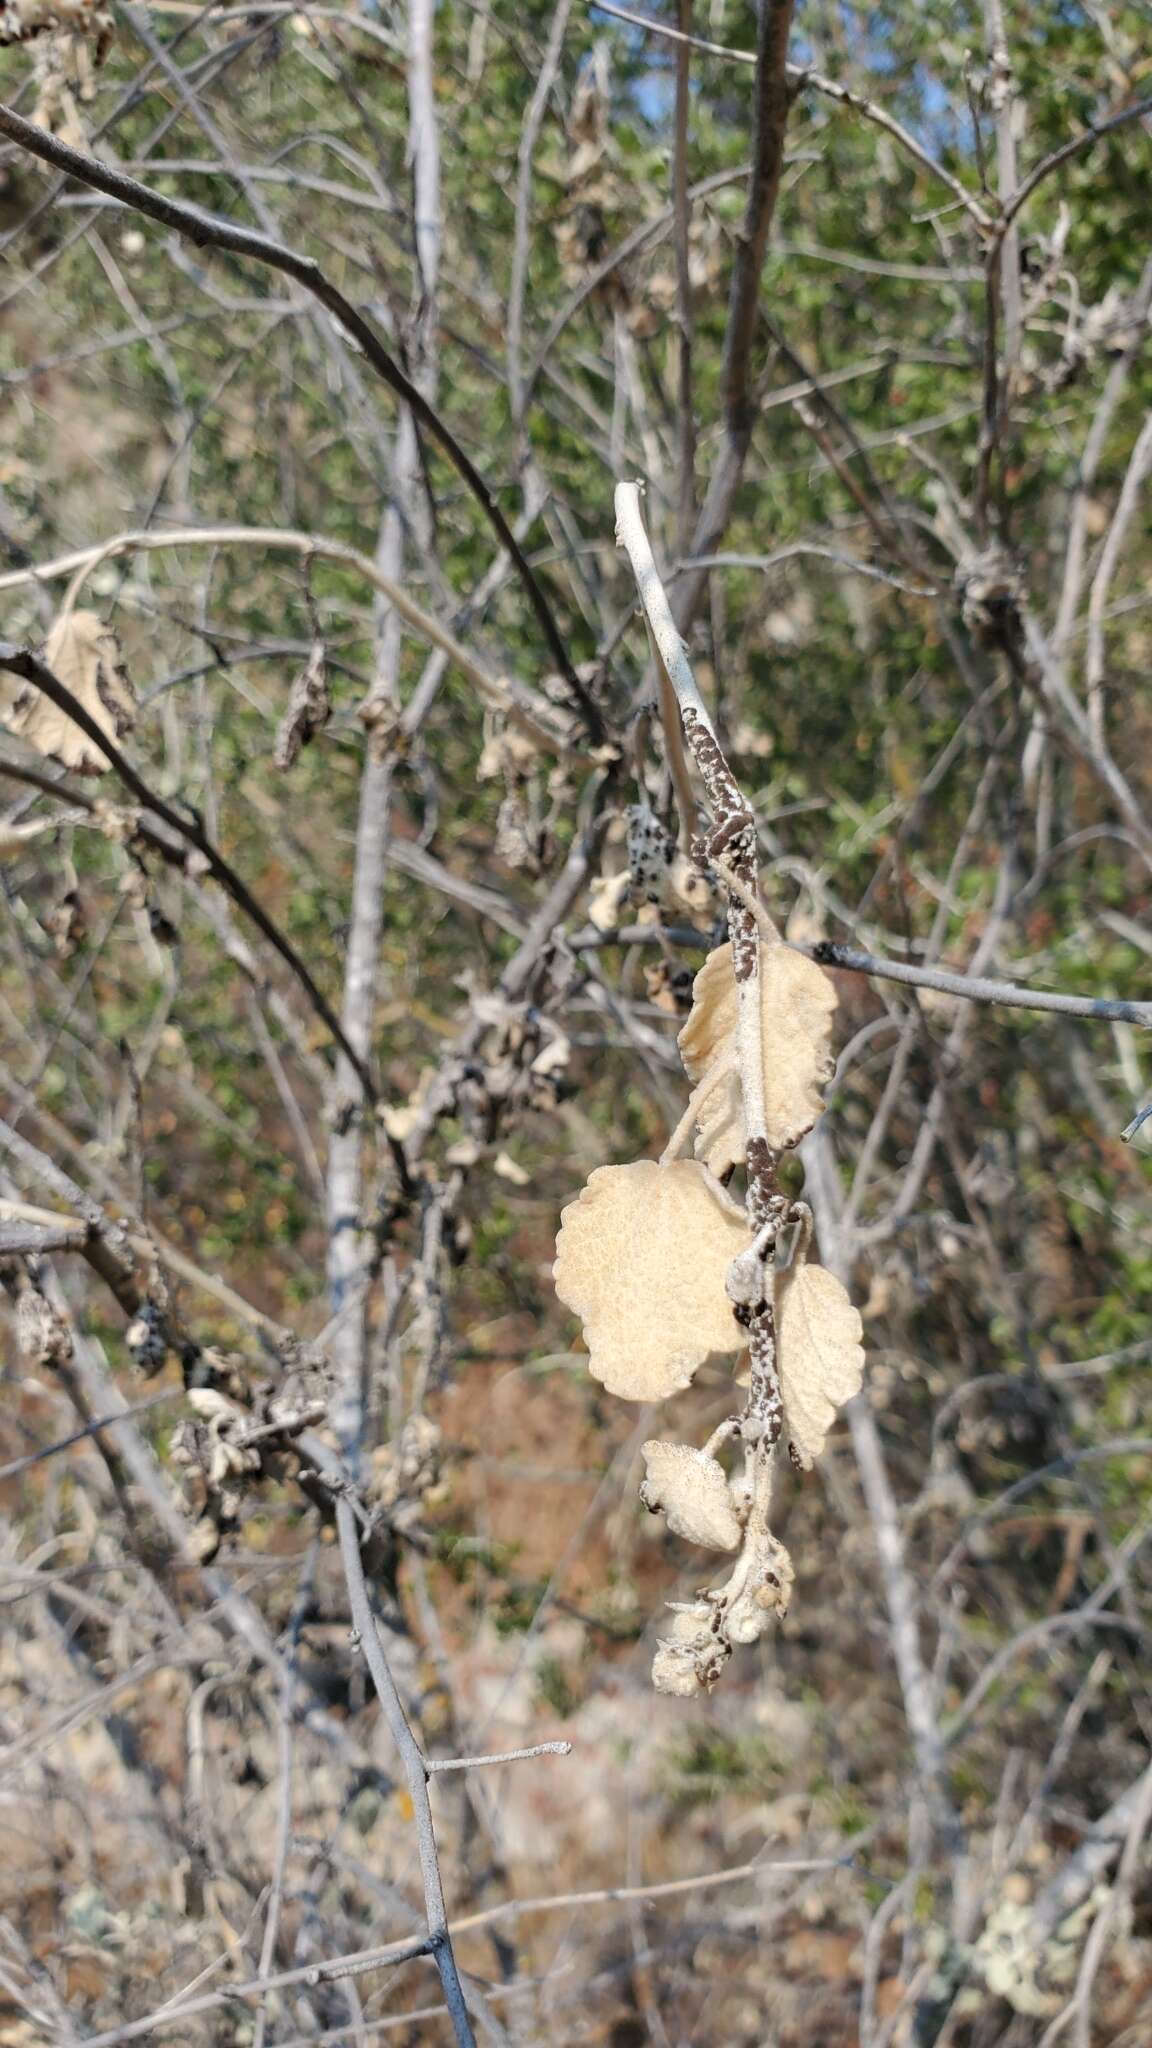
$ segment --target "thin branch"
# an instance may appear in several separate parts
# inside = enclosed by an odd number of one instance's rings
[[[697,1876],[647,1885],[555,1894],[525,1901],[509,1899],[455,1921],[451,1931],[457,1936],[509,1919],[557,1911],[566,1912],[595,1906],[658,1901],[754,1880],[759,1876],[806,1875],[855,1867],[851,1854],[842,1858],[800,1859],[793,1861],[757,1861]],[[417,1937],[284,1972],[267,1979],[256,1978],[153,2014],[88,2039],[83,2048],[117,2048],[171,2024],[225,2007],[240,1999],[264,1994],[271,1990],[312,1987],[395,1965],[429,1953],[428,1938]]]
[[[1095,124],[1054,151],[1033,170],[1007,202],[993,229],[987,260],[992,261],[999,245],[1040,184],[1064,164],[1105,137],[1133,121],[1152,116],[1152,99],[1146,99],[1132,104],[1103,122]]]
[[[428,1791],[427,1764],[407,1722],[383,1649],[367,1589],[360,1547],[360,1530],[353,1507],[345,1494],[336,1498],[336,1520],[353,1621],[385,1719],[399,1755],[413,1809],[424,1892],[429,1948],[435,1959],[459,2048],[474,2048],[474,2037],[449,1933]]]
[[[104,562],[130,552],[198,546],[238,546],[288,550],[305,558],[332,561],[353,570],[384,598],[410,627],[450,659],[486,702],[505,711],[547,746],[562,744],[563,735],[547,723],[517,686],[491,674],[459,639],[411,598],[403,586],[386,575],[372,559],[349,545],[303,530],[225,524],[208,526],[125,531],[101,543],[50,560],[0,575],[0,592],[66,576],[79,579]]]
[[[812,957],[821,965],[925,988],[980,1003],[995,1004],[1113,1022],[1121,1021],[1152,1027],[1152,1002],[1132,1002],[1118,999],[1084,997],[1053,991],[1036,990],[981,977],[969,976],[882,959],[832,941],[821,941],[811,948]]]
[[[318,1539],[313,1539],[301,1566],[289,1629],[288,1649],[281,1681],[278,1740],[279,1756],[279,1790],[276,1843],[272,1879],[260,1956],[260,1975],[265,1978],[270,1972],[279,1936],[286,1874],[292,1836],[295,1713],[300,1637],[307,1608],[313,1596],[316,1564],[319,1548]],[[251,2048],[264,2048],[268,2017],[266,2001],[261,2001]]]
[[[113,1412],[93,1419],[81,1428],[37,1451],[29,1453],[0,1467],[0,1482],[16,1478],[28,1470],[98,1435],[103,1431],[118,1426],[155,1407],[184,1397],[183,1386],[162,1389],[136,1403],[130,1408]]]
[[[842,569],[882,583],[903,593],[923,598],[938,598],[941,592],[935,587],[909,583],[887,570],[842,551],[817,543],[799,542],[787,545],[767,555],[749,555],[726,551],[684,559],[676,564],[674,575],[691,569],[742,568],[767,572],[783,564],[802,557],[813,557],[828,561]],[[803,387],[796,387],[794,395],[801,396],[814,391],[815,387],[809,382]]]
[[[425,1758],[425,1769],[429,1774],[502,1765],[534,1758],[543,1755],[570,1755],[574,1746],[567,1740],[550,1740],[528,1747],[495,1754],[443,1759]]]
[[[992,218],[972,193],[905,128],[876,102],[815,70],[788,65],[786,76],[793,94],[809,89],[851,109],[890,135],[924,169],[943,183],[983,231],[992,228]],[[704,54],[753,66],[757,59],[753,52],[711,42],[694,35],[689,35],[652,16],[629,10],[604,0],[597,10],[680,45],[684,44]]]
[[[989,94],[995,117],[998,193],[1002,209],[1017,189],[1017,168],[1014,76],[1006,33],[1003,0],[983,0],[989,74]],[[1022,298],[1018,233],[1011,227],[998,232],[1000,297],[1004,313],[1004,384],[1010,383],[1020,347],[1022,323]]]
[[[522,365],[523,319],[530,249],[530,211],[535,150],[559,69],[572,0],[557,0],[519,140],[515,189],[515,221],[506,328],[506,355],[511,413],[518,434],[522,437],[527,396],[530,387],[524,379]]]
[[[1105,744],[1105,648],[1104,623],[1108,595],[1128,530],[1136,512],[1141,490],[1152,468],[1152,415],[1144,423],[1132,453],[1089,595],[1087,627],[1086,681],[1089,724],[1096,746]]]
[[[733,272],[721,373],[726,428],[730,437],[742,438],[751,430],[751,348],[759,312],[760,283],[768,236],[776,208],[784,162],[784,144],[790,103],[786,59],[793,12],[792,0],[764,0],[759,10],[753,163]]]
[[[754,98],[753,155],[744,215],[733,266],[720,378],[724,413],[724,436],[693,537],[691,552],[697,556],[714,550],[726,529],[747,459],[757,409],[752,386],[752,345],[760,314],[760,287],[765,253],[781,185],[787,122],[792,99],[786,63],[794,0],[764,0],[759,12]],[[688,629],[704,590],[707,572],[695,571],[678,585],[672,610],[680,632]]]
[[[190,821],[156,795],[80,701],[31,650],[0,641],[0,670],[7,670],[37,687],[70,718],[102,752],[125,787],[203,857],[213,877],[262,934],[303,987],[312,1005],[352,1067],[367,1100],[375,1101],[375,1089],[369,1067],[352,1048],[334,1011],[302,957],[210,839],[194,813]]]
[[[477,501],[514,564],[551,653],[595,741],[603,737],[602,719],[577,672],[549,603],[524,551],[485,481],[442,418],[391,357],[371,322],[340,292],[315,262],[264,234],[157,193],[115,169],[57,139],[7,106],[0,105],[0,131],[37,157],[130,208],[187,237],[196,247],[213,247],[252,259],[294,279],[328,310],[360,348],[369,364],[441,447]]]
[[[660,924],[642,925],[637,924],[602,931],[594,927],[586,927],[567,937],[565,943],[573,952],[592,951],[604,946],[621,945],[669,944],[707,950],[711,943],[711,934],[688,927],[669,926]]]
[[[677,399],[679,418],[680,464],[678,500],[678,546],[688,548],[695,520],[696,498],[696,431],[693,366],[693,306],[690,265],[690,211],[688,197],[688,157],[691,92],[690,70],[691,38],[685,33],[676,46],[676,94],[673,143],[673,203],[675,210],[674,242],[676,263]],[[678,0],[681,31],[691,30],[692,0]]]

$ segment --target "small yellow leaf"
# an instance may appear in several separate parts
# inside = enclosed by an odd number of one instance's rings
[[[717,1459],[702,1449],[683,1444],[648,1441],[641,1447],[647,1475],[640,1489],[642,1502],[653,1512],[663,1512],[671,1532],[701,1546],[724,1551],[737,1549],[742,1533],[726,1477]]]
[[[686,1386],[710,1352],[737,1352],[745,1341],[725,1291],[725,1276],[731,1259],[748,1246],[748,1231],[740,1214],[725,1204],[702,1165],[683,1160],[664,1164],[648,1161],[595,1169],[582,1193],[563,1212],[553,1279],[560,1299],[582,1319],[592,1374],[623,1399],[658,1401]]]

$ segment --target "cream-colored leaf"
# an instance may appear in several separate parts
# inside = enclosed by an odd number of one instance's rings
[[[684,1066],[691,1081],[699,1082],[720,1052],[734,1051],[737,1016],[737,992],[732,963],[732,949],[730,943],[712,949],[694,979],[692,1009],[678,1036],[678,1044]]]
[[[588,917],[591,924],[598,930],[607,932],[616,929],[621,921],[621,914],[629,898],[631,889],[631,874],[626,868],[618,874],[600,876],[590,887],[588,899]]]
[[[514,1186],[523,1187],[530,1185],[532,1175],[506,1150],[502,1150],[496,1157],[493,1163],[494,1172]]]
[[[648,1161],[595,1169],[580,1196],[563,1211],[553,1278],[559,1298],[582,1319],[591,1372],[612,1392],[628,1400],[661,1400],[688,1384],[709,1353],[738,1351],[745,1339],[724,1290],[729,1260],[748,1245],[748,1231],[741,1217],[719,1199],[702,1165],[683,1160],[664,1164]]]
[[[777,1334],[781,1388],[787,1433],[803,1468],[808,1470],[821,1450],[838,1408],[861,1390],[864,1367],[861,1317],[838,1278],[817,1264],[807,1264],[779,1276],[777,1283]]]
[[[67,31],[91,34],[101,41],[111,32],[111,20],[105,9],[93,0],[0,0],[0,46],[26,41],[41,35]]]
[[[838,1001],[830,978],[821,967],[783,943],[764,943],[761,948],[761,1014],[767,1137],[774,1151],[794,1146],[812,1127],[823,1108],[821,1089],[832,1073],[831,1020]],[[738,999],[730,943],[712,951],[694,981],[692,1011],[677,1040],[689,1079],[698,1083],[718,1060],[735,1058]],[[706,1101],[700,1120],[697,1153],[717,1175],[742,1160],[747,1149],[739,1075],[734,1066]]]
[[[650,1441],[641,1446],[647,1474],[640,1491],[642,1501],[652,1512],[663,1512],[671,1532],[699,1546],[726,1551],[737,1548],[742,1534],[723,1468],[716,1459],[703,1450],[688,1445]]]
[[[695,1148],[696,1155],[719,1178],[734,1165],[743,1162],[746,1151],[746,1136],[740,1075],[736,1064],[728,1064],[724,1072],[717,1076],[699,1110]]]
[[[72,693],[103,732],[116,741],[132,728],[137,702],[124,670],[118,637],[95,612],[80,610],[66,613],[51,628],[42,653],[45,664]],[[82,728],[34,685],[26,683],[18,694],[9,719],[12,730],[44,754],[77,772],[105,772],[110,764]]]

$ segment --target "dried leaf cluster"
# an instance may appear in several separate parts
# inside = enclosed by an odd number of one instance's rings
[[[97,0],[0,0],[0,47],[24,43],[32,44],[32,73],[36,91],[33,120],[69,145],[85,151],[89,146],[89,135],[80,109],[95,96],[95,70],[102,64],[112,42],[114,27],[111,11]]]
[[[652,1671],[656,1689],[688,1698],[716,1683],[735,1644],[754,1642],[787,1609],[793,1578],[791,1559],[768,1525],[776,1443],[786,1442],[794,1466],[807,1471],[820,1454],[838,1408],[861,1389],[864,1362],[861,1319],[838,1278],[807,1257],[812,1223],[805,1204],[780,1198],[774,1224],[757,1230],[721,1178],[747,1163],[748,1139],[739,1039],[739,998],[730,943],[712,950],[694,982],[692,1011],[678,1038],[684,1067],[695,1086],[686,1117],[663,1158],[598,1168],[562,1215],[553,1274],[559,1298],[581,1318],[592,1374],[621,1398],[656,1403],[685,1388],[708,1358],[738,1357],[756,1326],[771,1333],[771,1383],[753,1366],[745,1408],[727,1419],[705,1447],[655,1440],[645,1443],[641,1501],[677,1535],[706,1549],[738,1554],[729,1580],[674,1608],[670,1632],[660,1640]],[[758,1053],[763,1097],[760,1112],[773,1156],[795,1146],[817,1120],[832,1067],[830,1044],[835,995],[827,974],[805,956],[774,939],[760,949]],[[774,1246],[783,1235],[795,1235],[791,1262],[778,1266]],[[715,1452],[727,1445],[744,1450],[729,1472]],[[696,1159],[675,1156],[687,1129],[694,1132]]]
[[[111,19],[107,11],[92,0],[0,0],[0,46],[28,41],[47,34],[77,31],[95,36],[99,42],[111,34]]]

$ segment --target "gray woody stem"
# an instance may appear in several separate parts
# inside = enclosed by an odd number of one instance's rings
[[[937,991],[970,1001],[1113,1022],[1125,1022],[1152,1027],[1152,1002],[1075,995],[1069,992],[1034,989],[985,977],[951,973],[941,969],[895,961],[872,955],[835,941],[820,941],[810,949],[812,958],[823,966]]]
[[[198,817],[185,818],[153,791],[80,701],[30,649],[0,641],[0,670],[6,670],[37,687],[83,731],[104,755],[127,790],[202,856],[212,877],[253,922],[295,976],[348,1061],[366,1097],[374,1099],[374,1089],[369,1066],[355,1054],[340,1023],[309,968],[254,895],[208,837]]]
[[[394,769],[387,736],[399,716],[403,616],[380,595],[376,607],[375,675],[361,714],[368,733],[361,780],[342,1022],[359,1056],[370,1062],[378,992]],[[373,1244],[361,1226],[365,1139],[364,1113],[350,1106],[330,1142],[327,1195],[329,1237],[327,1267],[331,1308],[338,1320],[332,1347],[336,1378],[330,1418],[343,1454],[353,1472],[358,1468],[372,1396],[367,1369],[368,1302]],[[434,400],[440,203],[439,148],[432,83],[432,12],[430,0],[411,0],[409,15],[409,151],[413,167],[413,226],[418,259],[418,297],[409,323],[408,352],[414,384],[430,403]],[[403,586],[407,529],[425,538],[428,521],[414,413],[408,405],[402,408],[392,464],[392,488],[381,522],[376,566],[391,585]],[[340,1081],[351,1098],[350,1075],[342,1070]]]
[[[424,1758],[411,1731],[386,1660],[369,1599],[360,1550],[360,1533],[354,1509],[346,1495],[336,1498],[336,1519],[354,1627],[359,1637],[379,1701],[400,1758],[414,1814],[430,1944],[459,2048],[475,2048],[473,2033],[449,1933],[428,1791],[428,1776]]]
[[[724,412],[723,439],[693,538],[692,555],[711,553],[725,531],[747,459],[756,412],[752,386],[752,348],[760,313],[760,285],[767,243],[779,195],[784,163],[784,143],[791,97],[786,63],[794,0],[760,0],[753,95],[753,149],[744,218],[736,241],[721,376]],[[683,578],[676,590],[676,618],[686,631],[706,586],[707,571],[692,571]]]

